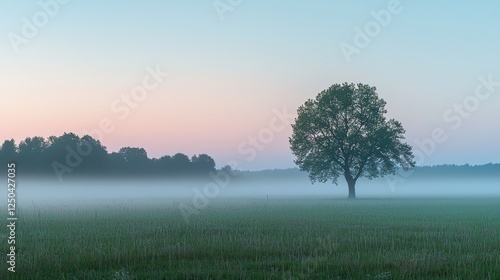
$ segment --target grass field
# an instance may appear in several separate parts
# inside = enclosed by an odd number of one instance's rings
[[[174,204],[157,204],[144,207],[120,203],[96,207],[36,207],[22,209],[19,213],[17,240],[18,252],[17,273],[7,273],[5,261],[0,272],[0,279],[500,279],[500,199],[361,199],[356,201],[308,198],[304,199],[215,201],[187,224]],[[4,236],[1,255],[6,255],[7,241]]]

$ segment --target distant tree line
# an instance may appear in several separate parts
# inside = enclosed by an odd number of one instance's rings
[[[406,179],[432,180],[439,179],[465,179],[469,178],[474,180],[491,178],[496,179],[500,179],[500,163],[487,163],[489,164],[477,165],[472,165],[468,164],[462,165],[451,164],[427,166],[418,166],[410,173],[404,173],[404,170],[400,170],[396,173]],[[242,171],[232,172],[237,175],[239,180],[244,180],[247,178],[257,178],[269,181],[270,180],[280,180],[284,178],[293,179],[303,178],[307,173],[297,168],[292,168],[288,169],[280,169],[256,171]]]
[[[422,166],[415,169],[414,176],[425,179],[436,178],[459,177],[465,177],[469,178],[474,177],[500,177],[500,163],[489,163],[482,165],[472,165],[466,164],[462,165],[450,164],[430,166]]]
[[[0,162],[4,167],[9,162],[17,163],[20,174],[39,176],[54,176],[61,177],[81,175],[86,176],[90,175],[95,176],[113,177],[142,176],[164,176],[168,177],[205,176],[216,170],[214,159],[206,154],[195,155],[190,157],[180,152],[172,156],[166,155],[159,158],[149,158],[145,149],[134,147],[123,147],[117,152],[109,153],[106,147],[102,145],[100,141],[87,135],[80,137],[73,133],[66,133],[59,137],[51,136],[46,139],[42,137],[29,137],[16,144],[13,139],[4,141],[0,147]]]

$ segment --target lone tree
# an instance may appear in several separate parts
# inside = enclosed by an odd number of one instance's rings
[[[402,142],[405,131],[400,122],[393,119],[387,120],[383,114],[387,113],[385,108],[386,102],[377,95],[376,88],[363,84],[351,84],[345,83],[334,85],[318,94],[314,100],[310,99],[298,108],[298,115],[293,126],[293,134],[289,141],[291,145],[291,149],[296,158],[295,162],[302,171],[308,171],[311,182],[325,182],[331,179],[336,185],[339,176],[343,175],[347,182],[349,190],[349,198],[355,198],[355,189],[356,181],[362,176],[372,179],[377,177],[395,173],[399,167],[408,170],[415,166],[414,158],[410,145]]]

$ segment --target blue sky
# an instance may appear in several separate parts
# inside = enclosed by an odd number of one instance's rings
[[[498,34],[500,2],[442,1],[433,3],[418,1],[242,1],[224,13],[222,21],[214,6],[214,1],[73,1],[58,5],[59,10],[15,53],[11,34],[22,36],[23,18],[33,22],[33,15],[44,11],[41,4],[60,2],[0,1],[0,94],[4,109],[0,112],[1,138],[59,135],[68,130],[81,134],[96,127],[103,118],[111,119],[116,128],[103,136],[102,142],[113,152],[123,146],[144,146],[151,157],[180,152],[188,154],[207,153],[213,155],[220,166],[233,159],[247,169],[293,167],[293,158],[288,147],[289,128],[274,132],[272,139],[260,150],[250,144],[250,139],[268,128],[275,115],[274,110],[294,112],[299,105],[334,83],[361,82],[377,87],[379,95],[388,102],[389,116],[401,121],[407,131],[407,142],[421,150],[416,143],[430,138],[435,129],[443,129],[448,139],[443,143],[437,143],[431,153],[427,154],[421,164],[462,163],[476,164],[500,161],[499,132],[496,124],[499,120],[500,86],[478,103],[466,118],[461,116],[460,127],[454,129],[459,113],[447,111],[473,97],[481,76],[500,82],[500,38]],[[110,107],[114,101],[129,93],[148,73],[146,68],[158,66],[171,74],[122,120]],[[389,5],[397,5],[399,13],[391,15],[390,21],[370,38],[370,42],[348,61],[340,48],[343,43],[355,46],[356,27],[363,31],[376,21],[373,14],[388,10]],[[250,153],[242,154],[241,150],[255,149],[255,157],[249,160]],[[221,1],[217,5],[230,5],[239,1]],[[442,117],[447,112],[454,121]]]

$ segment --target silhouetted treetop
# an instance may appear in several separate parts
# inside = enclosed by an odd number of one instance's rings
[[[108,153],[107,148],[98,140],[88,135],[81,137],[73,133],[65,133],[60,136],[51,136],[46,139],[38,136],[25,138],[17,145],[13,139],[4,141],[0,148],[0,162],[4,164],[13,161],[19,164],[19,168],[24,174],[54,176],[60,177],[72,174],[91,176],[140,176],[144,175],[153,176],[172,176],[181,174],[185,176],[204,176],[215,170],[215,162],[212,157],[205,154],[195,155],[190,159],[186,154],[178,153],[173,156],[164,156],[158,159],[149,159],[145,149],[137,147],[123,147],[117,152]]]

